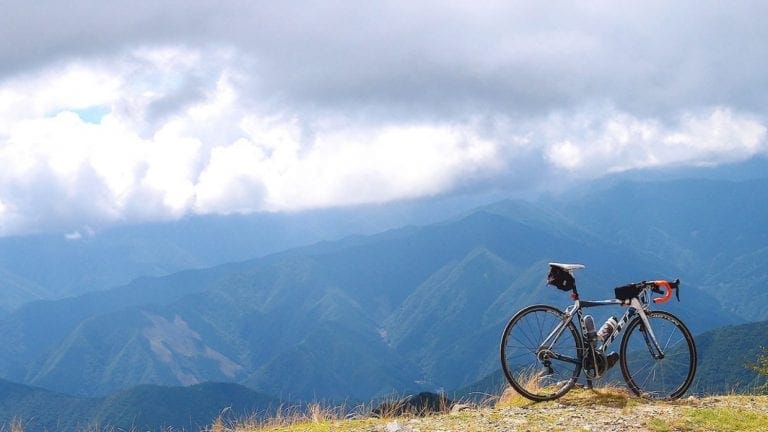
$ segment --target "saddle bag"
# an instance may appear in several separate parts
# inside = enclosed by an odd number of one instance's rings
[[[559,267],[554,266],[550,266],[550,270],[547,279],[547,284],[554,286],[563,291],[567,291],[575,289],[575,278],[570,272]]]

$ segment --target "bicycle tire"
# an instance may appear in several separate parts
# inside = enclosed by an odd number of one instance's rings
[[[521,395],[533,401],[544,401],[556,399],[567,393],[577,380],[582,368],[583,341],[573,321],[569,322],[556,342],[554,350],[575,360],[572,363],[548,357],[547,353],[537,353],[539,346],[549,334],[562,321],[565,313],[549,305],[532,305],[521,310],[512,317],[505,328],[501,339],[500,354],[503,371],[511,387]]]
[[[696,372],[697,356],[694,339],[685,324],[673,314],[663,311],[648,311],[646,315],[658,343],[665,355],[663,359],[656,359],[649,350],[643,323],[639,316],[629,323],[620,345],[620,359],[621,371],[628,386],[633,393],[643,398],[652,399],[672,400],[680,398],[689,388]]]

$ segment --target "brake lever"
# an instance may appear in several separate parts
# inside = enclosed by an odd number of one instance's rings
[[[675,289],[675,292],[676,298],[678,302],[680,301],[680,297],[679,292],[680,294],[680,290],[679,286],[680,282],[679,278],[670,284],[673,289]]]

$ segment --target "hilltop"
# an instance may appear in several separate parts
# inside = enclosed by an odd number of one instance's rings
[[[214,424],[211,429],[216,431],[249,432],[261,431],[274,432],[304,432],[329,430],[343,432],[372,431],[393,432],[417,432],[457,431],[468,432],[493,431],[599,431],[603,432],[632,430],[638,432],[685,431],[763,431],[768,429],[768,396],[712,396],[703,398],[689,397],[673,402],[649,401],[629,396],[621,390],[609,389],[584,390],[576,388],[558,401],[542,403],[533,403],[517,397],[502,397],[501,401],[492,407],[481,407],[456,410],[450,413],[423,417],[409,416],[390,418],[366,418],[347,420],[337,420],[325,418],[318,412],[293,424],[257,425],[242,424],[232,425]],[[286,419],[278,419],[277,423],[286,423]]]
[[[268,419],[243,411],[233,417],[228,410],[220,411],[219,418],[206,426],[202,422],[184,427],[137,426],[141,421],[126,424],[127,430],[198,430],[208,432],[316,432],[323,431],[346,432],[417,432],[586,431],[610,432],[614,431],[657,432],[679,431],[688,432],[720,431],[757,432],[768,430],[768,395],[721,395],[702,397],[688,396],[676,401],[650,401],[630,395],[622,388],[609,386],[590,390],[576,387],[557,401],[537,403],[526,400],[508,389],[499,397],[489,397],[481,404],[466,404],[461,401],[452,406],[446,406],[443,413],[427,415],[383,413],[381,417],[373,416],[369,405],[362,405],[352,410],[349,406],[324,407],[318,404],[311,404],[301,407],[286,405],[273,412]],[[26,420],[14,419],[2,423],[0,430],[30,431],[36,428]],[[80,424],[79,430],[93,430],[94,424],[78,418],[74,410],[71,424]],[[177,405],[165,414],[169,416],[189,415],[183,403]]]

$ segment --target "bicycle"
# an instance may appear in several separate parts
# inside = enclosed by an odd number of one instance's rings
[[[673,400],[682,396],[690,387],[696,371],[697,357],[695,344],[690,332],[681,320],[669,312],[650,309],[651,303],[658,304],[668,302],[674,290],[679,301],[679,279],[673,281],[661,280],[637,282],[615,288],[616,299],[589,301],[579,299],[573,271],[586,267],[580,264],[549,263],[550,268],[547,283],[563,291],[570,291],[574,303],[562,311],[550,305],[538,304],[523,308],[511,318],[503,333],[500,351],[502,368],[509,383],[519,394],[533,401],[554,400],[566,394],[574,385],[584,369],[587,387],[592,387],[592,381],[602,378],[615,362],[619,363],[624,380],[633,393],[643,398]],[[583,309],[600,306],[624,306],[628,309],[619,320],[612,318],[597,332],[592,317],[583,313]],[[625,327],[618,354],[606,355],[611,345]],[[652,299],[652,294],[663,295]],[[578,329],[573,317],[577,317]]]

